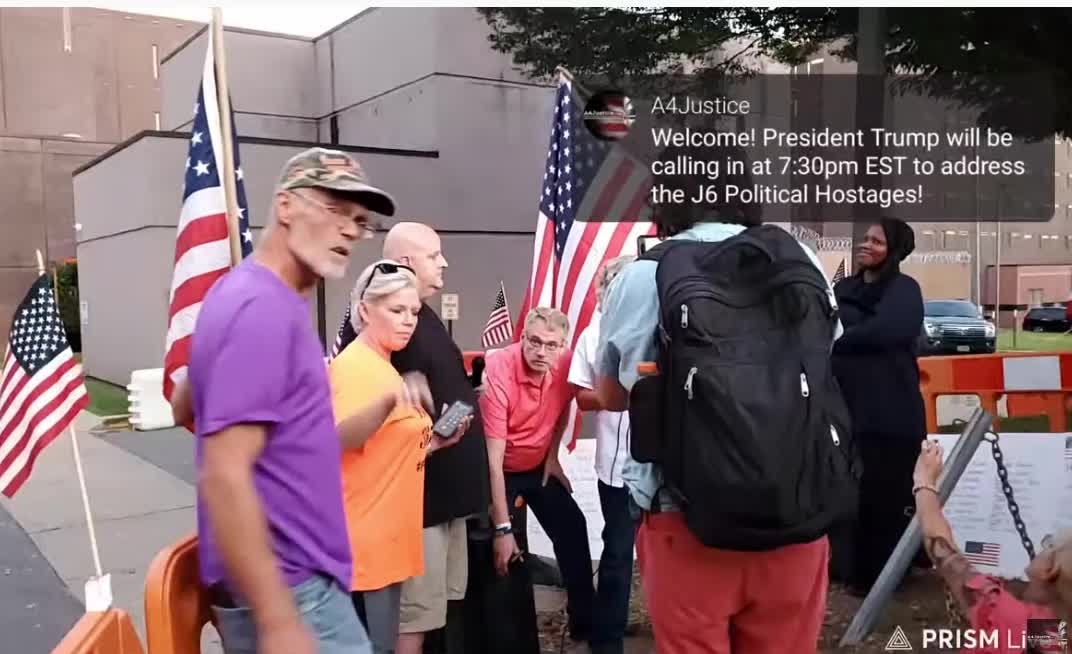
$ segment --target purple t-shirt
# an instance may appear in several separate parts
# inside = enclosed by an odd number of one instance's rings
[[[214,285],[203,302],[192,338],[189,371],[197,429],[196,466],[202,463],[204,441],[229,426],[242,423],[267,423],[267,442],[254,468],[254,481],[266,516],[276,560],[289,586],[297,585],[317,572],[333,577],[348,590],[352,563],[344,515],[340,469],[341,447],[336,429],[325,362],[319,341],[312,330],[309,302],[269,270],[248,258]],[[215,547],[208,517],[199,491],[198,496],[199,552],[202,582],[209,585],[225,579],[224,565]]]

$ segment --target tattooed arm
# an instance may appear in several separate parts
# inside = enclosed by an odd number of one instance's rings
[[[924,548],[963,614],[968,615],[975,602],[975,594],[968,586],[968,582],[980,574],[956,547],[951,526],[944,516],[935,484],[942,470],[942,448],[936,443],[924,440],[921,454],[917,462],[914,474],[916,516],[919,518]]]

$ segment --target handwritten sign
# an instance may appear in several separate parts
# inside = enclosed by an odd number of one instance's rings
[[[601,558],[603,544],[602,535],[604,524],[597,486],[598,478],[595,471],[595,461],[596,439],[584,438],[577,441],[576,447],[571,454],[563,444],[560,450],[560,461],[573,489],[573,497],[585,517],[592,560],[597,560]],[[527,523],[528,550],[534,554],[555,559],[552,543],[530,508]]]
[[[957,544],[981,572],[1009,579],[1027,579],[1024,572],[1029,560],[1011,516],[998,474],[991,443],[983,440],[943,509],[952,527]],[[999,442],[1011,489],[1030,538],[1037,552],[1062,529],[1072,525],[1072,434],[1036,433],[1009,433],[1000,435]],[[947,458],[959,435],[944,434],[930,437],[940,442]]]

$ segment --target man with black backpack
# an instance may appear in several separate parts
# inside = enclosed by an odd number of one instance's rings
[[[645,596],[660,654],[806,654],[815,652],[825,612],[830,525],[853,514],[859,470],[851,444],[847,413],[829,367],[829,349],[841,331],[834,294],[815,254],[779,227],[762,225],[758,206],[720,202],[705,206],[656,206],[654,219],[662,242],[622,270],[609,291],[601,324],[596,391],[605,409],[631,411],[633,459],[623,474],[633,499],[645,513],[636,540]],[[749,174],[674,181],[692,198],[697,185],[715,186],[721,199],[726,185],[752,186]],[[703,153],[703,158],[720,160],[745,159],[739,149]]]

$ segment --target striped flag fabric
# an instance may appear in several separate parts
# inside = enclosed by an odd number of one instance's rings
[[[836,284],[846,277],[846,262],[844,258],[843,258],[840,263],[833,276],[831,281],[832,285]]]
[[[653,181],[647,167],[614,143],[596,139],[583,124],[585,100],[569,74],[563,71],[559,73],[540,198],[530,280],[515,328],[514,341],[520,339],[526,313],[534,306],[550,306],[561,310],[569,317],[571,337],[569,344],[574,349],[578,337],[590,321],[595,308],[595,276],[601,265],[608,260],[624,254],[635,254],[638,237],[654,234],[648,199]],[[580,411],[574,401],[570,410],[570,424],[566,427],[571,450],[580,428]]]
[[[980,565],[996,567],[999,563],[1000,557],[1000,544],[994,543],[974,541],[966,541],[965,546],[965,556],[969,562]]]
[[[348,301],[346,310],[342,320],[335,340],[328,358],[329,362],[337,356],[348,345],[356,338],[356,332],[352,325],[351,316],[351,308]]]
[[[16,493],[29,476],[39,453],[60,435],[89,403],[81,366],[70,347],[53,292],[50,276],[46,273],[39,276],[15,311],[0,379],[0,492],[10,498]]]
[[[183,202],[177,229],[164,360],[164,396],[170,399],[175,384],[184,377],[189,358],[190,340],[203,299],[212,285],[230,269],[232,265],[225,195],[222,179],[223,171],[222,125],[218,102],[212,31],[208,30],[209,42],[195,108],[187,159],[185,163]],[[231,122],[233,165],[235,170],[241,251],[243,258],[251,253],[253,245],[249,223],[248,208],[233,117]]]
[[[500,288],[498,292],[490,315],[482,333],[481,344],[485,349],[502,342],[510,339],[512,334],[510,315],[506,300],[505,288],[502,281],[500,281]]]

